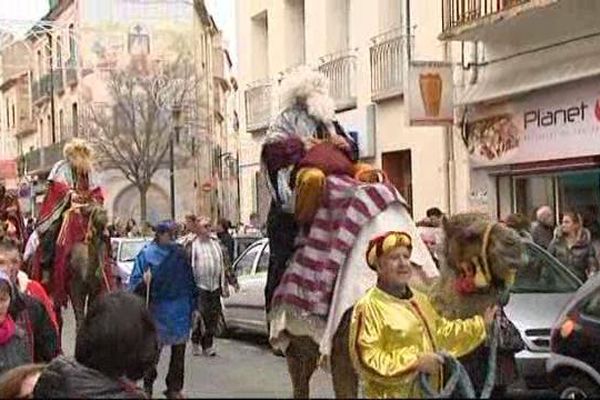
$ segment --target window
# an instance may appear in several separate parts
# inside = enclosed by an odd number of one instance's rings
[[[589,316],[600,319],[600,291],[597,291],[591,295],[589,300],[583,308],[583,315]]]
[[[237,277],[249,275],[253,272],[252,271],[253,265],[256,258],[257,257],[261,247],[260,245],[254,245],[247,250],[241,257],[236,264],[234,268]]]
[[[73,137],[77,137],[78,135],[78,107],[77,103],[73,103],[72,108],[72,125]]]
[[[257,267],[256,273],[263,273],[268,271],[270,254],[270,248],[268,244],[267,244],[264,249],[260,257]]]
[[[70,60],[73,64],[76,61],[77,57],[76,53],[77,51],[75,40],[74,24],[70,24],[68,30],[69,28],[69,44]]]
[[[45,143],[44,138],[44,127],[43,120],[41,117],[39,120],[39,147],[43,147]]]
[[[121,247],[119,258],[119,262],[130,262],[135,260],[135,258],[148,242],[144,241],[134,241],[130,242],[122,242]]]
[[[286,56],[287,67],[293,67],[304,63],[305,59],[305,0],[286,0],[285,2],[287,23],[285,24]]]
[[[64,126],[64,115],[63,110],[60,110],[59,113],[59,140],[63,139],[65,137]]]
[[[15,106],[16,105],[12,104],[11,109],[12,119],[12,123],[11,125],[14,129],[16,122],[16,117]]]
[[[532,244],[527,244],[527,254],[529,260],[527,266],[518,272],[513,286],[511,291],[515,293],[568,293],[576,291],[581,284],[566,271],[566,268],[560,265],[557,260],[544,251]]]
[[[552,176],[528,176],[530,177],[515,178],[514,182],[515,188],[516,212],[522,213],[532,219],[537,208],[542,205],[548,205],[554,209],[554,180]]]
[[[56,66],[57,68],[61,68],[63,67],[62,58],[62,40],[60,36],[58,36],[56,40]]]
[[[41,79],[44,70],[43,65],[42,53],[41,50],[38,50],[37,53],[37,65],[38,79]]]
[[[56,143],[56,133],[55,131],[53,122],[50,115],[48,115],[47,118],[47,125],[51,135],[51,143],[54,144]]]
[[[329,21],[326,25],[326,46],[328,53],[335,53],[349,49],[350,45],[350,0],[331,0],[326,2],[327,12],[329,17]]]
[[[150,53],[150,36],[145,28],[138,24],[133,27],[130,31],[128,37],[128,50],[129,54],[134,55],[144,55]]]
[[[9,101],[7,98],[6,103],[6,125],[7,129],[10,128],[10,108]]]
[[[253,79],[262,79],[267,77],[269,73],[268,50],[268,27],[267,12],[265,11],[252,18],[251,29],[251,42],[252,70]]]

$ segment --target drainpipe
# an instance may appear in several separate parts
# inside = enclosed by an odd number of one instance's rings
[[[406,47],[407,61],[409,64],[412,59],[412,51],[411,46],[412,48],[411,15],[411,9],[410,0],[405,0],[406,27]]]
[[[446,204],[447,214],[452,215],[456,210],[455,200],[456,186],[456,173],[454,151],[453,124],[444,128],[444,138],[445,160],[445,167],[446,189]],[[444,42],[444,61],[452,61],[451,43]]]

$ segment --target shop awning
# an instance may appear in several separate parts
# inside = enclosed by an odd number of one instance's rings
[[[478,83],[469,87],[458,97],[456,105],[461,106],[498,100],[551,86],[600,75],[600,36],[590,36],[589,38],[570,42],[570,43],[514,57],[503,61],[493,62],[479,68]]]

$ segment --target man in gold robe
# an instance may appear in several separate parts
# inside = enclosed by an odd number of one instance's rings
[[[419,372],[429,374],[430,384],[438,390],[442,389],[442,359],[436,352],[445,351],[456,357],[460,357],[476,349],[486,339],[486,333],[497,311],[496,307],[487,308],[485,315],[463,320],[448,320],[439,316],[425,295],[410,288],[408,284],[413,273],[410,257],[412,249],[412,238],[404,232],[390,232],[371,240],[367,252],[367,265],[378,273],[377,285],[371,289],[357,302],[352,315],[349,339],[350,353],[355,368],[364,383],[365,397],[370,398],[423,398],[418,379]]]

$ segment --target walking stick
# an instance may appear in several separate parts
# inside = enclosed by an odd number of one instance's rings
[[[150,275],[150,277],[146,283],[146,305],[147,309],[149,307],[150,293],[150,286],[152,278],[152,275]]]

